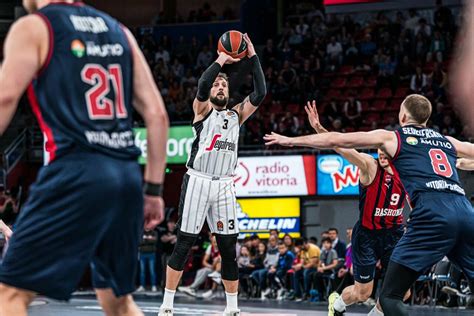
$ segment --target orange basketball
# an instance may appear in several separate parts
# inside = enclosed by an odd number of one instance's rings
[[[218,51],[223,52],[235,58],[243,58],[247,53],[247,44],[243,38],[243,34],[240,32],[235,30],[231,30],[226,32],[219,38],[218,45]]]

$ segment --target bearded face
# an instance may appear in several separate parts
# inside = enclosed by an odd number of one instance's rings
[[[212,104],[220,109],[225,108],[227,105],[229,98],[229,91],[228,84],[227,80],[221,77],[217,77],[212,86],[210,94],[210,100]]]

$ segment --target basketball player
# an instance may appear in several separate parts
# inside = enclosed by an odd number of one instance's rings
[[[108,15],[83,4],[71,1],[24,0],[23,5],[31,14],[18,20],[11,28],[5,43],[5,59],[0,72],[0,135],[5,131],[16,109],[18,101],[26,88],[34,112],[45,136],[46,166],[41,169],[35,184],[31,187],[29,199],[20,213],[8,250],[0,268],[0,315],[27,316],[27,307],[37,293],[59,300],[69,300],[87,265],[91,264],[94,286],[99,301],[106,315],[143,315],[129,294],[135,291],[135,275],[139,242],[143,229],[153,229],[163,218],[162,185],[164,174],[168,120],[164,105],[145,60],[130,32]],[[143,116],[148,128],[148,162],[145,172],[145,201],[142,192],[142,179],[137,161],[139,150],[134,144],[132,128],[132,101],[136,110]]]
[[[254,91],[243,102],[227,110],[229,94],[229,83],[226,75],[220,72],[223,64],[239,61],[223,53],[219,53],[219,57],[202,75],[199,81],[197,95],[193,103],[194,117],[192,125],[195,137],[187,164],[188,170],[183,179],[179,208],[180,218],[178,222],[178,238],[167,266],[166,285],[163,302],[159,316],[173,316],[173,300],[188,254],[203,226],[206,219],[212,234],[215,234],[222,261],[222,280],[225,288],[227,304],[223,315],[240,315],[237,304],[238,286],[238,266],[236,260],[236,245],[238,230],[236,203],[233,179],[234,172],[237,164],[237,150],[240,126],[256,111],[266,94],[265,78],[253,45],[245,33],[244,38],[248,46],[247,56],[252,64]]]
[[[368,154],[359,152],[354,149],[347,149],[335,148],[336,152],[360,169],[359,188],[359,208],[360,214],[359,221],[354,225],[351,242],[352,248],[353,271],[355,284],[345,288],[340,296],[336,291],[329,296],[329,316],[336,316],[343,315],[347,306],[360,302],[365,302],[370,296],[372,292],[377,261],[381,259],[382,267],[386,269],[392,252],[403,233],[403,211],[406,194],[400,179],[393,171],[384,152],[378,149],[378,160]],[[305,107],[311,126],[320,134],[329,132],[320,123],[315,100]],[[376,305],[368,315],[383,315],[380,311],[380,307]]]
[[[264,137],[268,145],[277,144],[288,146],[303,146],[319,148],[377,148],[385,152],[398,173],[411,202],[412,210],[407,230],[393,251],[387,271],[379,300],[386,316],[401,316],[409,315],[402,301],[406,292],[421,273],[446,256],[460,267],[468,278],[471,291],[474,291],[474,211],[461,186],[456,168],[456,157],[474,158],[474,144],[460,141],[452,137],[442,135],[426,126],[432,110],[431,102],[422,95],[412,94],[405,98],[401,105],[399,116],[400,128],[395,131],[377,130],[366,132],[344,133],[329,133],[291,138],[272,133]]]

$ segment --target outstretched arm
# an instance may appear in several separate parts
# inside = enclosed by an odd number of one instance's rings
[[[379,148],[383,150],[392,158],[395,154],[398,146],[396,134],[393,132],[380,129],[374,131],[366,132],[340,133],[336,132],[330,132],[323,134],[301,136],[292,138],[283,136],[273,132],[264,136],[265,144],[270,145],[278,144],[283,146],[287,146],[291,147],[296,146],[308,147],[322,149],[333,149],[337,147],[348,148]]]
[[[366,185],[370,184],[376,175],[377,171],[377,164],[372,156],[364,153],[361,153],[354,149],[348,149],[336,147],[332,149],[338,153],[346,159],[352,164],[357,166],[360,170],[360,180],[362,184]],[[310,124],[317,133],[320,134],[328,133],[328,131],[321,125],[318,114],[316,105],[316,101],[313,100],[312,103],[308,101],[305,107],[308,117]]]
[[[246,97],[244,101],[233,108],[235,110],[239,113],[240,124],[242,124],[256,111],[258,107],[264,99],[266,95],[266,88],[265,77],[257,55],[256,54],[254,47],[247,34],[244,34],[243,37],[247,44],[247,55],[250,60],[252,64],[253,79],[254,91],[250,95]]]
[[[6,241],[7,241],[11,238],[12,234],[12,230],[1,220],[0,221],[0,230],[3,234],[5,237]]]
[[[474,170],[474,159],[460,158],[458,160],[457,158],[456,166],[458,169],[465,170]]]
[[[459,158],[463,158],[474,159],[474,144],[469,142],[464,142],[460,141],[455,138],[448,136],[445,137],[452,143],[456,150]]]

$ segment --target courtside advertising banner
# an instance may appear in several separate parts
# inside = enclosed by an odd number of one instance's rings
[[[349,162],[340,155],[332,154],[334,155],[318,155],[317,162],[317,194],[326,196],[341,195],[359,195],[359,176],[360,172],[359,168]],[[377,157],[376,153],[371,155]]]
[[[191,126],[171,126],[168,131],[167,154],[167,163],[174,164],[182,164],[186,163],[192,145],[193,137],[193,132]],[[146,128],[134,128],[135,140],[135,144],[141,151],[141,155],[139,159],[139,164],[146,164],[147,152],[147,139],[146,137],[147,133]]]
[[[316,191],[316,183],[315,156],[272,156],[250,157],[240,157],[234,178],[237,197],[255,197],[278,196],[299,196],[314,195]]]
[[[276,229],[282,234],[287,233],[294,237],[300,237],[300,198],[262,198],[260,199],[237,199],[238,204],[237,206],[240,236],[238,237],[243,237],[256,234],[261,238],[269,238],[269,230]]]

